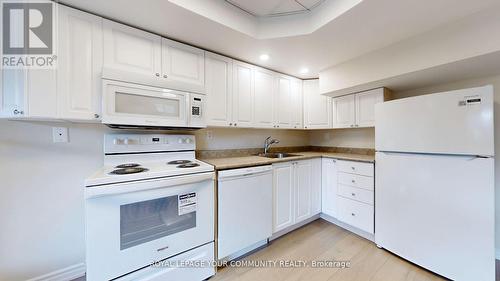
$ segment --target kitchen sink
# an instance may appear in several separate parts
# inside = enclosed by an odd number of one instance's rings
[[[296,154],[282,153],[259,153],[261,154],[257,154],[257,156],[269,158],[286,158],[290,157],[303,156],[301,155]]]

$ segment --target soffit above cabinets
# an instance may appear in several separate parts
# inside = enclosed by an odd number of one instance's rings
[[[272,17],[283,16],[306,13],[310,12],[314,9],[320,6],[325,0],[255,0],[251,1],[245,0],[224,0],[234,6],[253,16],[258,17]]]

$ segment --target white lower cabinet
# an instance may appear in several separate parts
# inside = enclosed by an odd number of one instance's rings
[[[278,232],[301,222],[319,213],[321,206],[321,202],[320,198],[321,194],[321,167],[321,159],[314,159],[310,160],[305,160],[295,161],[273,164],[273,233]]]
[[[335,199],[336,211],[332,214],[328,214],[347,224],[372,234],[374,233],[374,164],[351,161],[337,160],[336,163],[337,180],[335,185],[336,193]],[[328,200],[328,197],[322,200]]]
[[[326,158],[322,158],[322,163],[321,192],[321,209],[322,213],[335,218],[337,217],[337,181],[338,175],[337,168],[337,164],[335,159]]]

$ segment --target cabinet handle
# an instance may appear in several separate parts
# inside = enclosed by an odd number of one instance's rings
[[[353,178],[352,183],[355,183],[355,180]]]
[[[279,128],[279,125],[278,125],[275,127]]]
[[[356,196],[356,194],[355,193],[351,193],[352,196]]]
[[[167,75],[163,75],[163,78],[168,78],[168,76]]]
[[[237,126],[237,123],[234,123],[234,126]]]
[[[16,115],[20,114],[20,115],[24,114],[24,111],[20,111],[16,109],[13,111],[14,115]]]
[[[100,115],[98,114],[94,114],[94,118],[96,118],[96,119],[100,117]]]
[[[229,126],[232,126],[232,123],[229,123]]]
[[[306,126],[303,128],[307,129],[309,127]]]
[[[355,167],[351,167],[353,171],[354,169],[355,171]]]
[[[158,77],[161,75],[158,73],[154,74]]]
[[[351,213],[352,216],[356,216],[356,214],[355,213]]]

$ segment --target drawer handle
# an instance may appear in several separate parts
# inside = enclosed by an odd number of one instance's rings
[[[354,169],[355,171],[355,167],[351,167],[353,171]]]
[[[356,196],[356,194],[355,193],[351,193],[352,196]]]
[[[352,183],[355,183],[355,180],[353,178]]]
[[[355,213],[351,213],[351,216],[356,216],[356,214]]]

